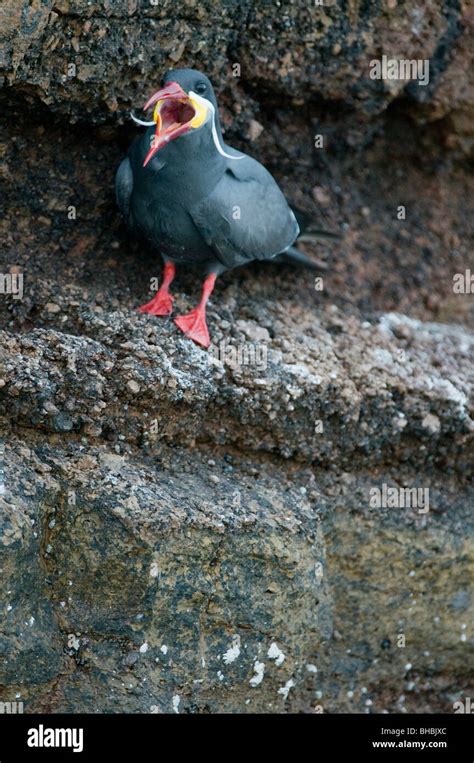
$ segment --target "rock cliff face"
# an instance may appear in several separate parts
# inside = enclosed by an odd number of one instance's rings
[[[473,84],[466,80],[472,70],[472,7],[462,0],[426,1],[379,0],[371,3],[358,0],[313,2],[275,2],[186,0],[177,6],[172,0],[104,0],[94,3],[86,0],[5,0],[0,11],[3,40],[1,59],[6,85],[74,121],[86,119],[101,122],[112,117],[120,122],[132,106],[141,105],[151,83],[157,83],[165,69],[189,65],[206,70],[221,91],[222,102],[231,108],[236,102],[242,118],[233,124],[240,130],[264,98],[276,100],[283,109],[298,108],[312,98],[317,114],[331,113],[331,124],[351,122],[351,139],[355,140],[359,124],[366,124],[401,95],[407,109],[421,122],[443,120],[447,139],[469,153],[472,147]],[[425,86],[399,79],[371,79],[369,62],[384,55],[397,59],[430,59],[429,83]]]
[[[466,162],[472,147],[472,86],[469,81],[469,12],[462,2],[299,3],[14,2],[5,1],[0,9],[3,77],[0,160],[3,201],[0,312],[0,430],[5,491],[0,492],[0,701],[23,699],[26,712],[451,712],[453,702],[472,693],[473,608],[472,423],[472,293],[453,290],[453,276],[466,274],[472,252],[472,182]],[[155,88],[165,69],[188,64],[206,69],[219,91],[227,139],[268,164],[290,199],[322,226],[344,232],[340,243],[301,244],[326,267],[318,276],[284,267],[257,265],[222,277],[208,312],[214,349],[208,354],[183,338],[171,322],[137,314],[161,265],[155,253],[130,240],[115,211],[112,176],[134,132],[124,119]],[[369,62],[382,55],[430,60],[430,86],[369,79]],[[198,288],[193,274],[181,274],[175,290],[177,310],[194,303]],[[4,293],[20,274],[23,278],[23,296]],[[314,134],[324,135],[323,150],[315,148]]]

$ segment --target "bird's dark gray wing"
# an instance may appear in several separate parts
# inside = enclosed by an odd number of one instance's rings
[[[131,165],[128,156],[121,163],[117,171],[115,185],[117,204],[123,216],[127,222],[129,222],[130,208],[130,204],[133,187],[133,174]]]
[[[268,171],[256,161],[247,156],[242,161],[228,160],[228,168],[211,193],[203,200],[189,210],[195,224],[208,245],[213,249],[217,257],[226,267],[231,268],[254,259],[270,259],[286,250],[298,236],[299,228],[294,215],[275,181]]]

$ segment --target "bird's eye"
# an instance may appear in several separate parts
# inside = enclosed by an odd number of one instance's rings
[[[202,82],[198,82],[195,87],[195,91],[199,94],[202,94],[206,92],[207,91],[207,87],[206,83]]]

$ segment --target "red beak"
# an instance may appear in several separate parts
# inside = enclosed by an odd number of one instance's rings
[[[166,145],[191,129],[189,124],[195,115],[195,111],[187,94],[177,82],[168,82],[165,87],[155,93],[147,102],[144,107],[144,112],[157,103],[155,110],[156,122],[156,130],[152,140],[150,149],[143,164],[144,168],[162,147]]]

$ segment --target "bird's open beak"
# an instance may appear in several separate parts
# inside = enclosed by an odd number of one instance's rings
[[[165,87],[155,93],[147,102],[144,107],[144,112],[155,105],[153,118],[156,123],[156,130],[150,148],[143,164],[144,168],[152,158],[163,146],[187,132],[194,127],[198,126],[195,122],[198,115],[199,104],[193,101],[177,82],[168,82]]]

